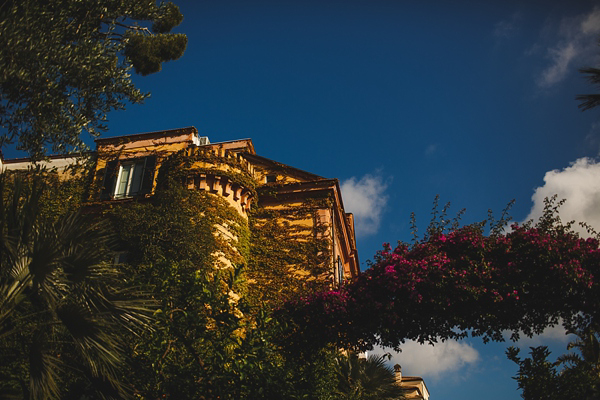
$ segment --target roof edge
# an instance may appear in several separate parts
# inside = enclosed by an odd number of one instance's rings
[[[146,136],[153,136],[159,134],[165,134],[188,133],[198,133],[198,130],[193,126],[189,126],[187,127],[179,128],[139,133],[130,134],[115,136],[103,138],[97,138],[94,140],[96,143],[103,142],[108,142],[122,140],[126,138],[138,138]]]
[[[285,164],[256,154],[249,154],[255,161],[273,165],[280,168],[288,169],[294,172],[316,181],[317,180],[332,180],[307,171]]]

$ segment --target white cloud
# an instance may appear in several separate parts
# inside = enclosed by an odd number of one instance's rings
[[[597,37],[600,32],[600,7],[595,6],[589,13],[575,17],[563,18],[557,31],[557,40],[547,48],[547,56],[550,60],[550,64],[542,71],[538,80],[538,85],[543,88],[548,88],[562,81],[570,71],[574,71],[585,64],[591,62],[592,56],[596,54],[597,46]],[[574,66],[575,62],[579,65]]]
[[[598,149],[598,155],[600,155],[600,122],[594,122],[590,127],[590,128],[585,138],[586,142],[589,146],[589,147]]]
[[[350,212],[354,214],[355,222],[355,229],[358,237],[376,233],[379,227],[381,221],[381,217],[387,205],[388,197],[385,193],[388,183],[380,176],[368,174],[358,180],[354,177],[342,182],[341,187],[345,209],[346,212]]]
[[[550,48],[548,51],[552,59],[552,64],[543,71],[542,76],[539,82],[540,86],[545,87],[551,86],[561,81],[569,71],[572,60],[577,56],[580,50],[576,48],[576,43],[571,42],[560,43],[556,48]]]
[[[573,340],[573,335],[568,335],[564,327],[560,324],[553,327],[549,327],[544,330],[542,334],[534,336],[530,338],[522,336],[516,344],[519,348],[526,348],[547,345],[551,342],[560,343],[567,343]],[[511,335],[505,335],[507,339]]]
[[[542,214],[544,206],[544,199],[551,197],[556,194],[559,200],[566,199],[565,204],[559,208],[559,216],[563,222],[576,221],[573,229],[586,237],[588,232],[577,224],[584,221],[600,232],[600,164],[589,158],[581,158],[562,170],[554,170],[546,172],[543,186],[537,188],[532,196],[533,206],[526,220],[532,219],[536,222]]]
[[[439,147],[440,146],[436,143],[434,144],[430,144],[425,150],[425,155],[427,156],[431,156],[438,151]]]
[[[513,37],[518,30],[519,24],[521,18],[521,14],[517,12],[512,15],[510,19],[500,21],[495,24],[493,34],[496,38],[501,39],[507,39]]]
[[[422,345],[414,341],[408,341],[402,345],[402,352],[398,353],[386,348],[376,347],[369,353],[378,354],[390,353],[392,357],[391,361],[392,365],[397,364],[401,365],[403,376],[420,376],[426,380],[456,380],[466,378],[465,369],[476,364],[480,361],[480,356],[478,351],[467,343],[451,340],[443,342],[439,342],[434,345],[424,344]]]
[[[590,14],[585,17],[581,23],[581,31],[585,34],[590,34],[594,35],[600,32],[600,7],[595,7]]]

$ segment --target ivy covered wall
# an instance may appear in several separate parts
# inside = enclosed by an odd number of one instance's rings
[[[291,169],[283,171],[280,164],[262,163],[259,169],[242,150],[253,150],[250,141],[197,147],[165,142],[147,143],[151,135],[138,142],[126,138],[103,144],[96,155],[71,173],[46,172],[44,178],[49,184],[42,202],[45,214],[53,219],[76,209],[109,226],[116,241],[104,257],[107,264],[114,263],[127,279],[127,285],[143,291],[152,314],[151,329],[123,333],[123,350],[127,352],[131,363],[124,375],[134,398],[218,398],[229,399],[252,398],[331,398],[336,349],[324,349],[301,360],[294,355],[285,353],[275,339],[283,328],[271,316],[271,310],[286,300],[320,290],[332,283],[332,223],[323,212],[331,210],[335,200],[328,190],[279,195],[286,186],[321,177]],[[148,171],[151,190],[115,199],[115,187],[120,166],[153,156],[153,164],[144,163],[144,177]],[[66,383],[67,390],[80,391],[87,384],[79,379]],[[277,181],[266,184],[265,177],[274,173]],[[283,179],[283,172],[296,175]]]

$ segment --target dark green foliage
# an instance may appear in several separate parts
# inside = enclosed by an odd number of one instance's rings
[[[559,391],[558,372],[556,371],[555,364],[547,360],[550,353],[544,345],[540,347],[532,347],[530,352],[531,358],[527,358],[522,361],[518,356],[519,350],[511,346],[507,351],[507,355],[509,359],[519,365],[519,371],[516,379],[518,383],[518,387],[523,391],[522,397],[525,399],[557,399],[562,395]]]
[[[119,233],[123,248],[129,252],[130,258],[127,268],[138,283],[150,287],[160,304],[154,331],[146,333],[131,350],[135,366],[134,383],[136,393],[143,397],[158,398],[164,395],[174,398],[239,398],[245,378],[242,372],[250,354],[242,357],[249,342],[244,340],[247,321],[230,294],[242,289],[239,266],[219,269],[215,252],[222,249],[228,255],[227,247],[215,233],[215,224],[226,222],[228,214],[218,211],[228,207],[218,197],[172,185],[169,189],[163,190],[149,202],[118,207],[107,214]],[[232,210],[230,225],[234,224],[235,211]]]
[[[337,388],[339,399],[350,400],[370,400],[395,400],[404,398],[404,392],[401,386],[396,383],[395,373],[392,367],[386,366],[386,355],[371,355],[366,358],[360,358],[354,354],[350,354],[346,356],[342,355],[337,356],[338,368],[338,386]]]
[[[254,284],[250,286],[250,296],[255,302],[275,308],[290,299],[327,289],[331,281],[328,275],[332,269],[331,260],[331,241],[324,237],[324,232],[328,228],[317,220],[318,210],[330,208],[330,199],[324,198],[318,200],[310,199],[297,204],[270,209],[257,206],[250,215],[251,236],[251,255],[247,270],[247,274]]]
[[[166,34],[151,36],[139,33],[132,33],[127,36],[127,44],[124,54],[134,67],[137,74],[146,75],[161,71],[162,62],[174,60],[178,59],[183,53],[187,45],[187,37],[182,34]]]
[[[507,351],[508,358],[519,366],[518,374],[514,379],[518,382],[518,386],[522,393],[521,397],[526,400],[553,400],[576,399],[592,400],[600,398],[600,379],[597,360],[593,363],[584,362],[578,354],[572,353],[559,357],[554,363],[548,360],[550,353],[545,346],[530,348],[530,357],[523,359],[518,358],[519,350],[511,346]],[[567,360],[576,360],[579,362],[564,366]],[[582,354],[586,354],[585,345],[582,349]],[[580,338],[575,343],[582,343]]]
[[[124,266],[139,284],[149,287],[160,304],[156,317],[155,329],[138,339],[132,338],[130,350],[134,365],[132,376],[135,393],[142,398],[247,399],[333,399],[337,380],[334,355],[338,350],[322,349],[302,358],[294,354],[284,354],[274,341],[282,329],[266,309],[247,305],[243,271],[249,252],[249,232],[245,221],[223,200],[208,193],[183,189],[163,171],[160,191],[149,201],[119,206],[106,211],[106,217],[112,221],[121,239],[122,249],[130,251],[129,265]],[[235,251],[216,234],[216,225],[227,226],[236,233]],[[235,262],[228,268],[218,268],[217,251]],[[238,302],[233,299],[231,293],[242,295]]]
[[[10,182],[11,190],[7,191],[7,178],[4,174],[0,178],[0,314],[0,392],[13,394],[21,398],[44,399],[61,397],[61,392],[69,392],[70,384],[80,382],[80,392],[96,392],[107,398],[124,396],[128,391],[121,378],[120,371],[124,364],[124,344],[120,339],[124,332],[148,326],[148,302],[115,267],[107,263],[114,240],[104,226],[74,211],[47,216],[39,205],[46,187],[37,175],[25,180],[19,177]]]
[[[179,25],[183,21],[183,17],[179,10],[177,6],[171,2],[163,4],[159,9],[153,21],[152,30],[155,33],[166,33],[170,32],[173,28]]]
[[[581,368],[589,371],[600,377],[600,351],[599,332],[597,327],[591,326],[573,333],[577,335],[577,339],[569,343],[566,350],[571,350],[575,349],[580,353],[574,353],[572,352],[561,356],[557,359],[560,363],[572,367]]]
[[[41,210],[42,224],[27,213],[5,212],[2,221],[23,227],[17,237],[29,237],[35,232],[45,237],[54,232],[63,241],[33,241],[31,269],[38,271],[29,285],[33,292],[53,293],[59,288],[66,293],[57,303],[34,296],[31,300],[5,301],[1,309],[13,310],[0,319],[0,384],[3,392],[21,397],[78,399],[82,397],[120,398],[130,394],[137,398],[228,399],[328,399],[347,398],[338,393],[338,349],[333,347],[319,348],[309,354],[285,351],[277,343],[286,322],[272,319],[268,309],[248,299],[244,271],[251,254],[250,232],[247,221],[223,199],[206,192],[187,190],[181,186],[178,168],[161,170],[160,189],[152,198],[136,201],[108,203],[101,209],[96,205],[85,209],[94,218],[70,217],[85,196],[86,174],[82,173],[69,181],[61,181],[56,173],[46,173],[43,180],[56,189],[51,191],[25,186],[29,192],[42,193],[35,196],[19,196],[24,200],[6,203],[6,207]],[[138,333],[117,331],[119,327],[143,322],[142,302],[130,298],[140,287],[152,293],[155,315],[150,328]],[[109,244],[112,250],[127,253],[127,263],[115,267],[95,263],[96,257],[104,257]],[[111,224],[114,235],[105,245],[92,234],[104,232],[97,221]],[[100,316],[81,307],[81,301],[91,301],[93,306],[106,308]],[[77,244],[72,252],[64,254],[62,242]],[[7,289],[14,278],[7,274],[0,283]],[[236,239],[221,234],[224,226]],[[314,204],[304,210],[306,216],[314,210]],[[126,359],[128,367],[126,374],[120,369]],[[273,238],[268,243],[276,245],[277,240]],[[30,389],[28,381],[37,382]],[[66,363],[74,368],[61,368]],[[52,312],[41,311],[50,307]]]
[[[338,382],[338,378],[336,357],[339,353],[339,350],[332,347],[324,347],[310,354],[301,355],[297,354],[287,354],[283,368],[292,384],[292,389],[289,398],[298,399],[311,399],[332,400],[338,398],[336,392]]]
[[[132,84],[130,71],[132,67],[144,75],[160,70],[160,63],[179,58],[185,50],[187,38],[180,34],[167,34],[183,20],[179,9],[171,3],[157,5],[154,0],[65,0],[4,0],[0,7],[0,146],[17,141],[17,148],[27,151],[32,157],[39,158],[49,151],[62,153],[84,147],[80,136],[83,131],[95,136],[104,130],[107,113],[112,110],[123,109],[126,102],[139,103],[148,97]],[[142,25],[151,23],[154,33]]]
[[[585,95],[579,95],[575,97],[580,102],[579,107],[584,111],[596,107],[600,104],[600,94],[589,94]],[[588,81],[597,88],[600,87],[600,68],[594,68],[590,67],[581,69],[580,72],[587,75]]]

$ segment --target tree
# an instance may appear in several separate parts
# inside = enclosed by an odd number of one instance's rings
[[[599,399],[600,379],[599,370],[600,366],[598,354],[598,340],[595,328],[591,326],[576,332],[577,338],[567,346],[567,350],[577,349],[580,353],[570,353],[560,356],[554,363],[548,360],[550,353],[545,346],[532,347],[530,353],[531,357],[523,359],[518,358],[519,350],[511,346],[507,351],[507,357],[519,366],[519,371],[514,379],[518,382],[518,386],[522,391],[522,398],[526,400],[536,400],[540,399],[557,400],[574,398],[589,399]]]
[[[556,369],[556,364],[551,362],[547,359],[551,352],[544,346],[530,348],[530,353],[531,357],[521,360],[518,356],[520,350],[511,346],[507,351],[508,358],[519,366],[518,376],[514,378],[518,383],[518,388],[522,390],[522,398],[528,400],[540,399],[555,400],[574,397],[562,397],[566,394],[561,392],[561,382],[559,382],[560,375]]]
[[[150,287],[159,304],[153,330],[129,340],[133,366],[130,376],[135,394],[144,398],[158,398],[283,399],[331,399],[336,388],[335,359],[338,350],[326,347],[301,356],[295,351],[285,353],[275,340],[283,328],[271,316],[269,307],[256,305],[248,298],[244,272],[244,257],[248,256],[249,233],[238,213],[224,200],[205,192],[192,190],[182,187],[175,171],[151,199],[108,208],[103,215],[112,221],[124,250],[128,251],[127,263],[123,267],[137,284]],[[237,250],[229,254],[217,227],[225,225],[235,230]],[[226,268],[219,263],[225,253],[233,262]]]
[[[106,216],[112,221],[123,247],[128,253],[127,265],[123,266],[138,284],[151,288],[159,306],[156,314],[155,329],[138,338],[130,338],[133,346],[130,350],[135,367],[132,377],[135,392],[145,398],[220,398],[224,399],[253,398],[247,392],[259,389],[257,383],[263,383],[265,392],[278,386],[268,384],[264,377],[276,374],[268,354],[271,350],[265,337],[266,332],[255,331],[233,295],[243,290],[240,272],[241,263],[230,268],[219,267],[218,251],[227,251],[222,238],[215,233],[217,224],[227,223],[234,227],[236,214],[223,200],[205,193],[186,189],[176,182],[172,182],[149,201],[122,206],[106,212]],[[257,327],[265,328],[257,321]],[[240,242],[244,235],[239,233]]]
[[[399,243],[394,250],[388,244],[376,257],[374,265],[342,290],[320,293],[287,303],[277,314],[284,320],[293,321],[282,343],[299,348],[334,343],[339,346],[368,349],[375,344],[397,348],[408,338],[422,342],[463,338],[470,334],[489,340],[503,341],[506,330],[512,332],[512,338],[517,339],[520,334],[531,335],[542,332],[544,328],[558,324],[561,319],[567,329],[573,330],[599,320],[600,300],[599,294],[600,256],[599,241],[593,238],[582,239],[566,225],[562,225],[556,214],[559,205],[549,199],[544,215],[537,224],[513,225],[509,233],[504,234],[494,225],[489,235],[485,234],[483,223],[447,229],[442,225],[435,225],[424,239],[413,244]]]
[[[343,355],[341,354],[337,357],[338,365],[338,381],[337,395],[340,400],[351,400],[356,399],[367,400],[371,399],[396,400],[404,398],[404,392],[401,386],[397,384],[394,370],[385,364],[386,359],[386,355],[371,355],[366,358],[361,358],[354,354]]]
[[[588,94],[584,95],[580,95],[576,96],[576,100],[580,101],[579,107],[584,111],[598,106],[600,103],[600,94]],[[589,82],[596,87],[600,86],[600,68],[589,67],[581,69],[580,72],[586,75]]]
[[[25,150],[34,158],[39,159],[49,150],[62,153],[85,148],[81,136],[84,131],[96,136],[106,128],[107,113],[112,110],[123,109],[126,102],[140,103],[148,96],[135,87],[131,79],[131,68],[143,76],[160,70],[162,62],[179,58],[184,52],[187,42],[186,35],[169,33],[183,18],[177,6],[172,3],[156,4],[156,0],[43,0],[2,0],[0,6],[0,146],[16,142],[18,149]]]
[[[587,94],[583,95],[577,95],[575,99],[581,103],[577,106],[583,111],[585,111],[597,107],[600,103],[600,94]],[[598,89],[600,86],[600,68],[596,67],[586,67],[579,70],[582,74],[586,75],[587,81]]]
[[[571,367],[582,368],[587,370],[600,379],[600,343],[598,339],[598,330],[596,326],[592,325],[591,326],[581,329],[573,333],[578,337],[575,340],[569,343],[567,350],[577,349],[578,353],[569,353],[558,357],[558,361],[562,364],[566,364]]]
[[[40,200],[45,188],[39,176],[27,180],[19,178],[9,181],[5,174],[0,176],[0,304],[0,392],[20,398],[43,399],[65,397],[71,389],[80,395],[92,390],[107,398],[124,396],[128,391],[121,377],[121,369],[124,365],[124,343],[119,339],[125,331],[148,326],[148,300],[133,287],[128,287],[128,280],[112,264],[106,263],[113,240],[106,228],[77,212],[70,212],[55,218],[49,218],[40,213]]]

